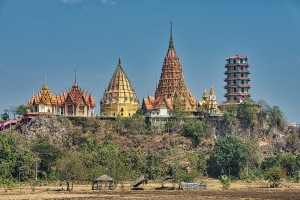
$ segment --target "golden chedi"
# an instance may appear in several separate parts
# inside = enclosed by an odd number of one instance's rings
[[[138,109],[138,101],[135,90],[133,88],[121,64],[120,57],[119,60],[118,65],[108,85],[107,89],[104,91],[102,99],[100,101],[100,115],[102,116],[115,117],[119,116],[126,117],[134,115]]]

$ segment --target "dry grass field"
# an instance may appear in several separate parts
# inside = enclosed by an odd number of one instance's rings
[[[229,190],[224,190],[218,180],[212,179],[208,179],[204,181],[207,183],[207,189],[199,191],[167,190],[155,190],[155,188],[160,187],[160,183],[155,182],[151,182],[144,186],[144,190],[136,191],[130,190],[130,183],[126,183],[124,188],[121,188],[119,184],[116,189],[111,191],[105,190],[91,190],[91,185],[74,185],[74,190],[70,192],[60,189],[65,187],[65,185],[60,186],[55,184],[50,185],[38,186],[33,189],[28,185],[24,185],[20,188],[16,188],[5,192],[2,187],[0,191],[0,199],[14,199],[18,200],[25,199],[88,199],[92,200],[97,199],[102,200],[106,199],[115,200],[145,199],[168,200],[178,199],[179,200],[189,200],[220,199],[224,200],[235,199],[250,199],[248,200],[268,199],[272,200],[281,199],[295,200],[300,199],[300,183],[296,183],[288,182],[284,183],[288,187],[276,188],[277,189],[266,188],[264,183],[260,182],[255,182],[250,185],[240,181],[233,182]],[[166,182],[165,186],[172,186],[171,184],[169,185]]]

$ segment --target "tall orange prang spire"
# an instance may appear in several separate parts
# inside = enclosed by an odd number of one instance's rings
[[[150,110],[157,109],[163,102],[167,105],[168,109],[181,109],[187,111],[196,111],[197,103],[196,99],[189,90],[185,82],[181,64],[176,52],[174,45],[173,37],[172,32],[172,21],[171,23],[170,34],[169,47],[163,63],[162,70],[158,84],[155,91],[155,97],[144,98],[142,108],[145,110]]]

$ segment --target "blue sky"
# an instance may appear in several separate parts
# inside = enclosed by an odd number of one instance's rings
[[[176,51],[181,61],[186,82],[193,95],[200,101],[204,87],[214,86],[219,104],[224,100],[225,59],[235,54],[237,48],[239,55],[248,55],[251,73],[251,89],[252,97],[255,101],[264,100],[271,106],[279,106],[285,114],[289,122],[295,122],[300,123],[300,108],[299,104],[300,94],[300,1],[292,0],[146,0],[0,0],[0,114],[5,108],[26,103],[31,96],[33,85],[35,94],[42,88],[45,70],[47,83],[53,93],[58,94],[72,86],[74,79],[74,69],[77,69],[77,81],[79,86],[93,92],[97,103],[96,110],[99,114],[99,101],[117,65],[119,54],[126,72],[141,101],[143,96],[153,95],[155,88],[156,76],[159,79],[164,58],[168,48],[170,25],[171,19],[173,23],[173,37]]]

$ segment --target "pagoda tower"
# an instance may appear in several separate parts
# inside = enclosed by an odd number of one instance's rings
[[[108,85],[107,89],[104,91],[102,99],[100,101],[100,115],[106,115],[109,117],[114,117],[119,116],[126,117],[134,115],[138,109],[138,101],[135,90],[133,88],[121,64],[121,60],[119,57],[118,65]]]
[[[251,73],[248,70],[249,66],[248,62],[248,58],[245,56],[241,56],[237,54],[234,56],[230,57],[226,59],[226,63],[225,67],[227,72],[223,73],[228,77],[224,80],[226,82],[226,86],[224,87],[226,90],[226,94],[223,96],[226,97],[227,102],[240,102],[242,99],[252,97],[248,90],[252,87],[249,85],[250,79],[248,75]]]
[[[170,99],[175,109],[179,108],[179,107],[183,109],[192,111],[196,110],[196,100],[188,89],[184,80],[184,78],[181,64],[178,57],[174,46],[172,34],[172,22],[171,25],[169,47],[166,56],[165,56],[163,64],[159,82],[156,88],[155,95],[155,101],[161,100],[161,101],[165,98]],[[175,102],[180,102],[180,105],[175,106]]]

